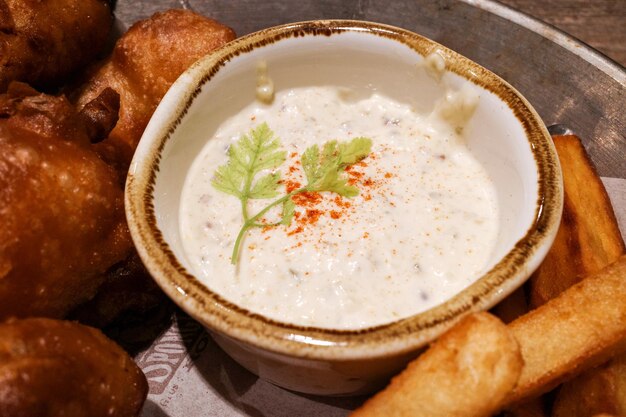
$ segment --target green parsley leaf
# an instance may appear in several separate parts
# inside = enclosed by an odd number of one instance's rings
[[[345,166],[354,164],[360,161],[366,157],[371,153],[371,147],[372,143],[371,139],[363,137],[357,137],[346,143],[340,143],[339,145],[341,158],[340,163]]]
[[[274,169],[280,166],[286,159],[286,152],[279,150],[281,144],[265,122],[256,128],[251,130],[248,135],[244,135],[235,143],[229,147],[229,159],[226,165],[221,165],[216,171],[212,183],[215,188],[221,191],[235,196],[242,200],[276,197],[281,174],[269,174],[260,179],[253,187],[252,182],[256,174],[265,169]]]
[[[306,176],[308,183],[307,187],[309,191],[315,191],[320,192],[325,191],[334,192],[342,196],[351,197],[358,195],[358,189],[347,184],[347,179],[343,173],[346,166],[351,165],[365,158],[371,151],[371,139],[360,137],[352,139],[349,143],[339,143],[334,140],[325,143],[321,153],[318,146],[314,145],[310,147],[304,152],[301,163]]]
[[[255,184],[249,193],[249,198],[254,199],[261,199],[270,198],[274,197],[278,195],[278,189],[280,182],[280,173],[270,173],[260,178]]]

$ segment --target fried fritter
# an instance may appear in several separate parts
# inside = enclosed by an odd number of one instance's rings
[[[148,388],[145,376],[128,355],[98,330],[72,322],[37,318],[33,319],[12,319],[0,325],[0,417],[64,416],[69,417],[90,417],[109,416],[128,417],[137,416],[146,397]]]
[[[11,84],[8,94],[0,95],[0,225],[0,319],[8,317],[44,316],[60,318],[77,305],[93,297],[104,278],[104,273],[113,265],[128,257],[133,247],[125,219],[123,203],[123,179],[115,170],[100,159],[90,142],[95,136],[108,133],[101,123],[110,123],[110,117],[79,114],[65,98],[39,94],[23,85]],[[110,103],[97,107],[115,110],[117,95],[109,90],[99,98]],[[100,125],[89,128],[89,124]]]
[[[71,75],[94,60],[106,45],[113,21],[109,0],[0,0],[0,92],[5,92],[11,81],[20,81],[28,83],[40,89],[49,89],[58,87],[68,80]]]
[[[110,87],[119,93],[121,97],[120,120],[108,138],[100,146],[100,150],[107,161],[114,163],[124,171],[129,164],[133,153],[149,120],[160,101],[174,81],[195,61],[235,38],[234,32],[229,28],[216,21],[187,10],[176,9],[157,13],[150,18],[135,24],[118,40],[111,56],[88,76],[86,81],[70,94],[80,108],[93,99],[106,87]]]
[[[145,268],[135,251],[131,256],[112,268],[107,272],[105,280],[99,288],[98,292],[94,298],[79,306],[69,314],[69,318],[77,320],[81,323],[100,328],[104,327],[110,324],[123,314],[143,314],[152,309],[156,306],[167,302],[167,298],[154,281]]]

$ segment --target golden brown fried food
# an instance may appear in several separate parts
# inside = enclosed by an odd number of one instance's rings
[[[624,244],[606,191],[579,139],[574,136],[555,136],[554,140],[562,165],[565,188],[565,202],[563,218],[556,240],[544,262],[532,278],[530,284],[531,301],[538,306],[580,280],[584,276],[595,272],[604,267],[625,252]],[[626,354],[622,354],[598,368],[591,370],[566,383],[557,391],[553,412],[554,416],[588,416],[602,412],[608,412],[620,415],[626,415]]]
[[[72,322],[38,318],[17,320],[12,319],[0,325],[0,417],[64,416],[69,417],[89,417],[110,416],[129,417],[138,415],[147,394],[147,381],[141,371],[127,354],[98,330]]]
[[[626,278],[626,254],[619,260],[563,292],[558,296],[545,304],[512,322],[508,327],[519,343],[525,364],[516,388],[511,393],[507,402],[514,403],[546,392],[568,379],[603,362],[626,349]]]
[[[23,81],[43,90],[58,87],[68,80],[68,77],[91,62],[105,46],[108,39],[113,20],[109,0],[0,0],[0,93],[5,91],[11,81]]]
[[[93,297],[108,268],[126,258],[133,248],[125,219],[123,204],[123,180],[113,168],[104,163],[92,148],[89,133],[103,132],[101,127],[89,129],[85,124],[96,123],[101,118],[76,114],[73,106],[64,98],[44,95],[18,84],[11,84],[8,94],[0,95],[0,225],[0,318],[34,316],[63,317],[75,306]],[[113,101],[118,96],[109,92],[101,96]],[[108,107],[115,109],[115,103],[109,103]]]
[[[580,140],[575,136],[553,136],[561,163],[564,182],[564,207],[562,220],[555,242],[543,263],[527,283],[495,308],[496,313],[506,321],[524,314],[532,306],[542,305],[585,277],[608,265],[624,253],[624,245],[608,195]],[[610,388],[616,385],[621,376],[626,380],[626,369],[616,366],[623,354],[598,370],[591,370],[578,377],[573,381],[565,383],[556,393],[555,411],[559,416],[574,415],[589,415],[605,410],[619,409],[619,403],[626,401],[626,394]],[[534,399],[509,411],[506,416],[534,416],[550,412],[541,399]]]
[[[121,95],[121,110],[119,122],[108,138],[100,145],[101,151],[107,160],[116,163],[120,168],[125,170],[151,116],[162,98],[173,82],[195,61],[235,38],[234,31],[218,22],[187,10],[171,10],[157,13],[150,18],[135,24],[119,39],[110,58],[91,74],[83,85],[72,94],[80,108],[98,96],[104,88],[111,87]]]
[[[626,355],[622,354],[607,363],[568,382],[561,387],[556,398],[552,415],[556,417],[584,417],[602,413],[612,414],[618,416],[626,416]]]
[[[545,260],[530,279],[530,303],[532,308],[543,304],[582,279],[589,274],[597,272],[620,257],[626,250],[608,195],[579,138],[572,135],[553,137],[562,168],[564,185],[564,207],[562,219],[555,241]]]
[[[354,417],[378,416],[419,417],[459,417],[464,416],[473,417],[488,416],[500,409],[502,401],[518,380],[523,365],[518,344],[502,322],[488,313],[477,313],[466,318],[436,341],[422,356],[410,363],[407,369],[393,379],[388,387],[369,400],[360,408],[353,413]]]
[[[120,316],[127,313],[138,314],[145,313],[161,303],[166,302],[167,298],[154,281],[143,265],[137,253],[135,251],[131,256],[112,268],[107,272],[105,280],[99,288],[98,292],[94,298],[79,306],[68,316],[84,324],[101,328],[111,323]]]

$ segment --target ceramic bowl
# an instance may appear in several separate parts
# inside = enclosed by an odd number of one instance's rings
[[[314,21],[284,25],[244,36],[196,63],[172,86],[154,114],[140,142],[130,168],[126,189],[126,212],[131,233],[144,264],[165,293],[186,312],[205,326],[223,349],[248,370],[277,385],[300,392],[324,395],[346,395],[368,392],[379,387],[427,345],[468,313],[490,308],[523,283],[542,261],[556,234],[562,209],[562,182],[558,160],[548,132],[536,112],[520,93],[493,73],[437,43],[406,30],[374,23],[351,21]],[[365,86],[426,111],[446,94],[446,88],[469,88],[479,96],[479,105],[464,131],[469,146],[495,183],[501,215],[497,243],[490,262],[491,268],[471,286],[428,311],[385,325],[352,331],[301,327],[263,317],[231,303],[202,284],[192,271],[182,246],[179,219],[180,194],[190,165],[221,122],[255,99],[257,63],[266,61],[277,91],[311,85]],[[434,52],[441,58],[426,64]],[[415,70],[419,66],[431,68],[430,72]]]

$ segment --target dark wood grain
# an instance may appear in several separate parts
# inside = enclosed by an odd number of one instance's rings
[[[626,0],[526,0],[499,0],[505,4],[552,25],[582,41],[601,52],[621,65],[626,67]]]

